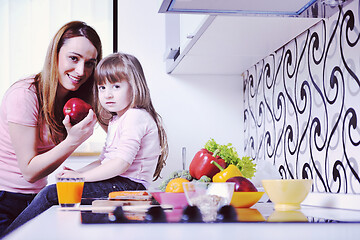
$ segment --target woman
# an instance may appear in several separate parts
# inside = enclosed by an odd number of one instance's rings
[[[86,199],[101,198],[107,198],[110,192],[129,190],[144,190],[150,186],[152,180],[156,180],[165,164],[168,153],[167,136],[160,116],[156,111],[152,103],[149,90],[142,67],[137,58],[129,54],[121,53],[114,53],[101,60],[96,69],[95,80],[97,86],[95,96],[96,100],[95,107],[98,116],[99,122],[107,127],[107,139],[101,155],[99,159],[76,171],[69,169],[63,170],[59,175],[63,177],[83,177],[85,181],[82,197]],[[52,206],[58,204],[56,184],[48,186],[41,191],[32,202],[16,219],[6,231],[9,232],[15,229]],[[82,204],[87,203],[82,200]]]
[[[5,94],[0,109],[0,169],[0,235],[5,229],[26,207],[40,190],[46,186],[47,182],[46,177],[61,165],[77,147],[92,135],[96,119],[94,112],[90,110],[86,118],[72,127],[68,116],[64,117],[62,110],[65,102],[72,97],[79,97],[91,104],[93,97],[92,90],[94,83],[93,75],[96,64],[102,59],[102,48],[100,38],[94,29],[82,22],[76,21],[66,24],[56,33],[49,46],[44,66],[41,72],[34,76],[19,81],[13,84]]]

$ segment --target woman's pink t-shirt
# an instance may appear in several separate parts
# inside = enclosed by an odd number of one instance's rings
[[[106,161],[112,161],[118,159],[123,160],[130,164],[130,166],[127,171],[120,175],[121,176],[126,177],[134,181],[142,183],[148,188],[153,176],[161,149],[157,125],[149,113],[143,109],[129,109],[120,117],[116,116],[109,122],[108,132],[105,146],[99,160]]]
[[[30,84],[35,80],[32,78],[17,81],[8,89],[3,98],[0,108],[0,190],[19,193],[38,193],[47,183],[47,178],[40,179],[34,183],[31,183],[25,180],[19,168],[15,152],[9,134],[8,122],[10,122],[32,127],[38,127],[38,119],[39,105],[34,86]],[[38,153],[43,153],[54,147],[54,144],[48,140],[48,132],[44,131],[44,142],[40,142],[37,148]]]

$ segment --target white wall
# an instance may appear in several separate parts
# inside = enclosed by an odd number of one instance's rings
[[[181,147],[187,147],[187,168],[196,152],[203,147],[207,140],[213,138],[221,144],[233,143],[241,156],[243,149],[243,129],[242,84],[240,76],[206,76],[186,75],[178,76],[166,74],[164,57],[165,49],[165,15],[157,13],[161,3],[161,0],[119,0],[119,51],[130,53],[138,57],[144,68],[150,89],[154,106],[163,118],[168,133],[170,152],[167,164],[163,171],[162,176],[166,177],[171,172],[182,168],[181,157]],[[101,0],[58,0],[49,2],[45,0],[24,0],[18,1],[0,0],[0,32],[5,34],[0,36],[0,51],[2,55],[0,66],[1,96],[11,83],[23,76],[36,73],[41,69],[47,46],[52,36],[60,26],[73,19],[82,20],[95,27],[103,41],[105,56],[111,52],[111,39],[105,36],[110,27],[111,13],[108,9],[109,0],[106,4]],[[105,136],[100,129],[79,151],[97,150],[101,149]],[[33,27],[35,32],[31,35],[31,39],[24,37],[23,24]],[[55,4],[62,11],[51,10],[51,15],[48,9],[54,9]],[[9,23],[16,24],[16,28],[7,27]],[[84,13],[89,11],[95,15],[88,16]],[[10,57],[10,50],[17,53]],[[30,61],[32,64],[31,68],[26,64]],[[72,166],[72,161],[65,163]],[[31,51],[25,55],[24,50]],[[41,18],[34,18],[30,16],[36,16]],[[46,20],[40,20],[46,16]],[[4,57],[5,52],[9,55]],[[83,157],[90,159],[94,157]],[[25,17],[22,13],[26,13]]]
[[[38,73],[42,69],[48,45],[53,36],[60,27],[66,23],[73,20],[80,20],[85,22],[94,28],[98,33],[102,41],[103,50],[103,54],[106,55],[112,52],[112,0],[14,0],[0,0],[0,51],[1,55],[0,64],[0,99],[11,84],[20,79]],[[106,135],[98,125],[94,133],[97,133],[77,149],[77,151],[101,151]]]
[[[119,0],[119,51],[130,53],[138,57],[143,66],[151,92],[152,99],[155,107],[164,120],[167,131],[170,151],[166,166],[161,176],[165,177],[173,171],[182,168],[181,153],[182,146],[187,148],[187,168],[196,152],[202,148],[206,142],[211,138],[222,144],[232,143],[241,156],[243,151],[243,123],[242,82],[240,76],[188,75],[167,75],[165,71],[165,63],[163,58],[165,50],[165,15],[157,13],[161,3],[161,0],[143,0],[139,1]]]

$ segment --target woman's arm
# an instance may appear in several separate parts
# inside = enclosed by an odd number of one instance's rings
[[[25,179],[30,182],[34,182],[50,174],[62,164],[78,146],[92,135],[94,126],[96,123],[96,117],[92,110],[90,110],[86,118],[79,123],[71,127],[70,121],[68,116],[66,116],[63,122],[67,130],[68,134],[66,138],[60,143],[50,150],[42,154],[38,154],[37,149],[40,140],[39,137],[39,132],[38,128],[9,122],[9,130],[12,143],[16,154],[20,169]]]

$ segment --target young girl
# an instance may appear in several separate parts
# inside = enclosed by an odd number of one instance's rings
[[[107,132],[107,139],[102,154],[98,160],[77,171],[66,169],[59,174],[64,177],[85,177],[85,182],[82,198],[107,198],[109,193],[113,191],[132,190],[144,190],[150,185],[151,181],[157,179],[164,165],[168,152],[167,138],[160,117],[155,110],[152,104],[148,88],[142,68],[138,60],[132,55],[120,53],[115,53],[105,58],[98,64],[95,74],[95,97],[98,103],[95,108],[99,121]],[[49,185],[38,194],[33,201],[19,216],[7,230],[10,231],[54,205],[58,204],[56,185]]]
[[[18,81],[11,86],[4,95],[0,108],[0,235],[10,224],[27,206],[39,191],[47,185],[47,176],[61,165],[82,142],[92,135],[96,119],[94,112],[90,111],[87,117],[75,126],[71,126],[68,116],[65,120],[61,109],[67,100],[72,97],[78,97],[90,103],[93,99],[94,71],[97,63],[102,59],[102,48],[100,39],[95,30],[83,22],[74,21],[66,24],[60,28],[50,43],[42,71],[36,75]]]
[[[117,190],[134,190],[147,188],[150,184],[152,179],[155,181],[158,177],[165,163],[168,151],[166,134],[162,125],[161,117],[157,113],[152,104],[149,91],[141,65],[137,59],[132,55],[121,53],[115,53],[105,58],[98,64],[95,74],[95,96],[96,100],[95,109],[100,123],[107,132],[107,137],[105,146],[99,159],[87,166],[77,171],[66,169],[59,175],[66,177],[84,177],[86,182],[94,182],[115,178],[119,179]],[[115,187],[114,185],[110,191],[114,191]],[[126,179],[127,184],[123,184]]]

